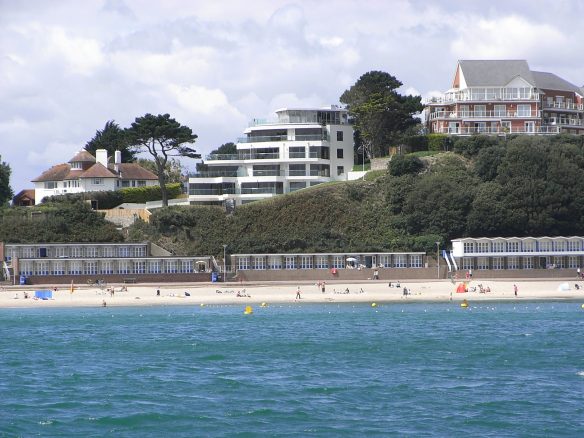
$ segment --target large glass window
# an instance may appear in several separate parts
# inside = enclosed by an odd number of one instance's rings
[[[118,272],[121,274],[129,274],[130,272],[130,265],[129,261],[125,260],[122,260],[118,262]]]
[[[294,256],[286,256],[285,259],[285,269],[296,269],[296,265],[295,258]]]
[[[410,258],[410,267],[415,268],[421,268],[422,266],[422,255],[411,255]]]
[[[494,116],[497,117],[505,117],[506,115],[506,105],[494,105]]]
[[[488,270],[489,268],[489,262],[487,257],[478,257],[477,260],[477,269],[480,270]]]
[[[113,274],[113,262],[110,260],[102,260],[101,263],[101,274]]]
[[[493,242],[492,243],[492,252],[504,252],[505,250],[505,242],[503,241],[495,241]]]
[[[166,267],[166,273],[176,273],[178,272],[177,261],[175,260],[168,260],[167,259],[165,269]]]
[[[531,117],[531,105],[527,104],[518,104],[517,107],[517,113],[518,117]]]
[[[139,274],[144,274],[146,271],[146,262],[144,261],[135,261],[134,264],[134,273]]]
[[[316,256],[316,268],[319,269],[328,269],[328,260],[327,256],[321,256]]]
[[[535,252],[536,244],[536,242],[532,240],[527,240],[522,242],[522,252]]]
[[[523,257],[523,269],[533,269],[534,267],[533,261],[533,257],[529,256],[530,257]]]
[[[282,257],[280,256],[269,256],[268,259],[268,263],[269,269],[282,269]]]
[[[468,257],[464,257],[462,260],[462,268],[465,270],[473,269],[474,268],[473,259],[474,258]]]
[[[148,263],[148,272],[152,274],[157,274],[161,272],[160,267],[160,261],[158,260],[149,260]]]
[[[519,252],[519,250],[520,246],[518,241],[511,241],[507,242],[507,251],[510,252]]]
[[[404,254],[396,254],[394,257],[394,267],[399,268],[403,268],[407,267],[407,256]]]
[[[387,268],[391,267],[391,255],[387,255],[387,254],[385,255],[380,255],[380,264],[384,266],[383,267]]]
[[[253,257],[253,269],[256,270],[265,270],[266,268],[266,261],[265,256],[257,256]]]
[[[567,242],[567,250],[570,251],[579,251],[581,247],[580,243],[582,243],[578,240],[571,240]]]
[[[300,264],[300,268],[303,269],[312,269],[313,267],[312,256],[301,256]]]
[[[479,253],[485,253],[489,252],[489,242],[477,242],[476,244],[478,254]]]
[[[345,261],[343,256],[334,255],[332,261],[332,267],[337,269],[341,269],[345,267]]]
[[[88,261],[86,262],[85,263],[85,272],[83,272],[87,275],[97,275],[98,271],[97,266],[97,261]]]
[[[65,275],[64,262],[60,261],[54,261],[52,264],[52,275]]]
[[[464,242],[464,253],[466,254],[470,254],[474,252],[474,242]]]
[[[238,270],[248,270],[249,268],[249,257],[238,257],[237,260],[237,266]]]
[[[48,262],[46,261],[40,261],[36,263],[36,275],[44,276],[48,275],[49,272],[48,267]]]
[[[519,269],[519,257],[509,257],[508,260],[508,269]]]

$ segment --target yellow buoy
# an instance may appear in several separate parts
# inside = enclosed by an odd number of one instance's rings
[[[253,314],[253,308],[250,306],[246,306],[244,310],[244,314],[249,315],[249,314]]]
[[[370,305],[373,307],[377,307],[377,302],[376,304],[375,302]]]
[[[201,303],[200,306],[203,307],[206,305],[203,303]]]
[[[466,308],[468,307],[468,304],[466,300],[463,300],[460,305],[461,307]]]

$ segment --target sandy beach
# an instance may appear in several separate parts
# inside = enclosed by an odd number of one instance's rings
[[[0,308],[30,307],[87,307],[114,306],[155,306],[216,304],[253,305],[284,303],[362,303],[427,302],[470,301],[547,300],[584,300],[584,283],[580,281],[555,279],[531,281],[490,280],[486,281],[476,280],[467,283],[468,293],[456,293],[459,282],[453,284],[450,280],[430,281],[406,281],[399,284],[376,281],[353,283],[327,283],[324,292],[315,283],[274,283],[254,284],[222,283],[166,284],[109,285],[105,288],[90,286],[76,286],[71,294],[70,287],[60,287],[55,291],[52,286],[7,286],[0,291]],[[52,290],[52,299],[35,299],[35,290]],[[479,284],[490,292],[479,293]],[[301,299],[295,298],[299,287]],[[517,285],[517,298],[514,293],[514,285]],[[404,287],[409,291],[408,295],[403,294]]]

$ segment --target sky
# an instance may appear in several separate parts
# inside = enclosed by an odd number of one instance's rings
[[[367,71],[380,70],[392,74],[403,83],[400,93],[428,97],[449,89],[458,59],[526,59],[533,70],[550,71],[579,86],[584,85],[584,63],[582,59],[584,0],[431,1],[421,0],[246,0],[82,0],[0,0],[0,156],[12,169],[11,185],[14,192],[35,186],[29,182],[51,166],[68,161],[111,119],[124,128],[146,113],[170,115],[198,135],[194,148],[203,156],[224,143],[237,140],[252,118],[272,118],[274,110],[284,107],[321,107],[339,103],[339,96]],[[196,160],[184,160],[185,169],[194,171]]]

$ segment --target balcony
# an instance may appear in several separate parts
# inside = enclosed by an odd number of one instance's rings
[[[540,127],[535,127],[531,129],[522,128],[482,127],[460,127],[456,128],[450,127],[442,128],[432,131],[436,133],[455,135],[475,135],[479,134],[492,135],[515,134],[530,134],[534,135],[557,134],[560,132],[560,128],[556,126],[544,126]]]
[[[518,119],[527,118],[541,118],[541,111],[464,111],[460,112],[448,111],[438,111],[430,114],[430,120],[441,119],[503,119],[514,118]]]
[[[235,154],[211,154],[206,156],[205,161],[219,161],[223,160],[227,161],[232,160],[241,160],[264,159],[280,159],[279,153],[275,152],[272,153],[246,152]]]
[[[239,175],[237,170],[233,170],[235,171],[207,171],[195,173],[189,173],[188,176],[190,178],[204,178],[227,177],[238,177]]]
[[[541,95],[531,88],[512,88],[498,87],[496,88],[470,88],[454,92],[445,93],[444,96],[426,99],[423,104],[427,105],[446,104],[461,102],[478,101],[539,101]]]
[[[222,189],[218,188],[216,189],[190,189],[189,191],[189,195],[192,196],[219,196],[227,194],[235,194],[237,190],[233,189],[228,189],[226,188]]]
[[[582,111],[584,111],[584,104],[580,104],[561,102],[544,102],[544,109],[557,110]]]
[[[286,142],[300,141],[304,142],[311,141],[328,141],[327,137],[320,134],[312,134],[310,135],[295,135],[294,137],[290,137],[287,135],[256,136],[242,137],[238,138],[237,141],[239,143],[250,143],[273,142]]]
[[[559,118],[551,117],[553,118],[548,118],[544,119],[544,123],[548,125],[568,126],[579,127],[580,127],[584,126],[584,125],[583,121],[579,119],[575,119]]]

